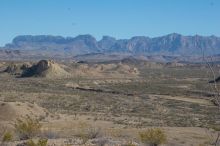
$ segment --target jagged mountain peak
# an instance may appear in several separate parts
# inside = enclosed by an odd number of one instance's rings
[[[96,40],[96,38],[89,34],[83,35],[79,35],[75,37],[67,37],[47,35],[39,35],[35,36],[31,35],[26,35],[18,36],[13,39],[12,43],[8,44],[1,49],[10,50],[19,50],[23,51],[28,50],[38,52],[44,51],[43,54],[59,55],[66,56],[64,55],[72,56],[91,53],[129,53],[132,55],[166,55],[196,55],[201,54],[201,50],[205,50],[206,55],[215,54],[220,54],[220,38],[215,36],[202,36],[198,35],[190,36],[184,36],[180,34],[176,33],[171,33],[163,36],[152,38],[144,36],[135,36],[129,39],[116,39],[110,36],[105,36],[99,41]]]
[[[104,35],[101,40],[116,40],[116,38],[110,36]]]

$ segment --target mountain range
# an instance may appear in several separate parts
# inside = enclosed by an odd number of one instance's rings
[[[215,55],[220,54],[220,37],[212,36],[201,36],[197,35],[193,36],[185,36],[176,33],[172,33],[164,36],[152,38],[144,36],[139,36],[133,37],[129,39],[117,39],[113,37],[108,36],[104,36],[101,40],[97,41],[92,35],[81,35],[74,37],[68,37],[45,35],[36,35],[38,36],[26,35],[18,36],[13,39],[12,42],[0,48],[0,58],[6,59],[8,57],[39,58],[37,57],[48,58],[72,58],[75,56],[79,57],[81,55],[107,54],[107,55],[112,54],[120,56],[122,55],[127,56],[140,56],[144,57],[155,56],[170,56],[181,57],[185,56],[189,57],[196,56],[208,55]]]

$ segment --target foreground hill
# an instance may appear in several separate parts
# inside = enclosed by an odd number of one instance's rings
[[[42,108],[35,104],[18,102],[4,102],[0,101],[0,124],[3,121],[13,121],[19,118],[27,116],[27,115],[35,118],[39,118],[41,116],[45,116],[47,111],[47,110]]]
[[[39,61],[36,65],[31,66],[31,67],[26,69],[22,74],[22,77],[27,77],[36,76],[52,78],[61,77],[67,77],[71,75],[63,69],[60,65],[51,60],[43,60]]]
[[[4,74],[13,75],[20,78],[20,77],[24,78],[31,77],[38,77],[54,79],[57,78],[73,78],[73,77],[77,78],[81,77],[90,78],[90,77],[97,78],[138,78],[139,76],[139,70],[131,63],[124,63],[121,61],[110,62],[100,63],[83,63],[77,62],[65,63],[65,64],[60,62],[58,63],[52,60],[41,60],[38,62],[6,62],[0,66],[0,73]]]

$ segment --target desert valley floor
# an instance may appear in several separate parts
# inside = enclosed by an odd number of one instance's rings
[[[212,100],[216,93],[214,92],[213,87],[209,82],[213,78],[209,68],[205,65],[195,64],[171,63],[158,63],[128,59],[118,61],[113,61],[97,63],[76,62],[70,61],[66,62],[46,60],[29,62],[19,61],[15,62],[9,61],[0,61],[0,128],[7,128],[15,134],[13,142],[9,142],[10,145],[15,145],[20,143],[14,131],[14,124],[17,119],[22,117],[29,116],[38,119],[42,125],[41,134],[48,139],[48,144],[64,145],[104,145],[103,143],[110,145],[141,145],[140,139],[138,133],[150,127],[159,127],[163,129],[167,136],[167,142],[163,145],[172,146],[207,146],[212,144],[220,127],[220,118],[219,109]],[[95,136],[89,138],[83,143],[81,139],[85,129],[96,132]],[[214,71],[218,72],[218,65],[213,65]]]

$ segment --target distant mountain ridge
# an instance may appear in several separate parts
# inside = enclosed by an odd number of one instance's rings
[[[72,57],[78,55],[88,54],[93,53],[105,53],[109,54],[114,53],[122,54],[126,53],[132,55],[139,55],[143,56],[156,55],[164,55],[173,56],[171,55],[180,56],[195,56],[202,55],[203,51],[207,55],[211,55],[220,54],[220,37],[212,36],[201,36],[197,35],[193,36],[185,36],[176,33],[172,33],[164,36],[152,38],[144,36],[137,36],[130,39],[120,39],[118,40],[114,38],[109,36],[104,36],[99,42],[91,35],[80,35],[76,37],[68,37],[45,35],[39,35],[35,36],[29,35],[18,36],[13,39],[12,43],[7,44],[0,50],[11,50],[9,51],[17,50],[32,54],[32,56],[35,52],[38,56],[44,55],[43,56],[55,57],[54,56]]]

